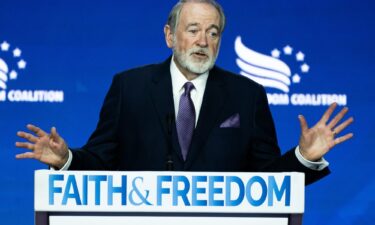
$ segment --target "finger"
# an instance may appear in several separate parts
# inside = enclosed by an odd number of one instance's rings
[[[335,128],[334,127],[334,132],[337,134],[344,130],[344,129],[352,123],[354,122],[354,121],[353,117],[351,117],[345,121]]]
[[[303,115],[299,115],[298,118],[300,122],[300,125],[302,133],[305,133],[308,129],[308,125],[306,120]]]
[[[51,130],[51,138],[54,142],[58,142],[60,138],[59,134],[57,133],[57,129],[54,127],[52,127]]]
[[[32,134],[21,131],[19,131],[18,133],[17,131],[17,136],[18,136],[22,138],[26,139],[31,142],[35,143],[38,139],[38,138],[33,135]]]
[[[342,143],[353,137],[355,135],[352,133],[348,133],[350,134],[347,134],[343,136],[336,138],[335,137],[334,143],[335,141],[335,145]]]
[[[325,124],[326,124],[332,114],[335,109],[337,105],[337,103],[332,103],[323,115],[320,121],[321,122]]]
[[[19,148],[23,148],[27,149],[32,150],[34,149],[34,145],[30,143],[26,142],[17,142],[16,141],[15,146]]]
[[[332,128],[336,126],[339,121],[343,118],[348,111],[348,108],[346,107],[344,107],[330,122],[327,126],[330,128]]]
[[[27,152],[25,153],[17,154],[16,157],[18,159],[35,158],[35,154],[32,152]]]
[[[48,135],[47,133],[40,128],[34,125],[30,124],[28,124],[27,127],[30,131],[34,132],[36,135],[40,137]]]

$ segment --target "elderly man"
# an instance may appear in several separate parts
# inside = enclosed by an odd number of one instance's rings
[[[353,134],[335,137],[352,122],[352,118],[339,123],[349,109],[343,108],[333,119],[329,120],[337,104],[331,105],[317,124],[309,129],[303,116],[299,116],[302,132],[299,145],[281,156],[276,137],[274,125],[263,87],[248,79],[223,70],[214,65],[219,51],[220,43],[225,24],[225,18],[222,8],[213,0],[185,0],[177,3],[172,10],[164,29],[166,45],[173,50],[173,55],[163,63],[136,68],[116,75],[103,104],[98,125],[86,145],[77,150],[70,150],[63,139],[57,133],[56,128],[52,128],[50,134],[31,124],[26,127],[34,133],[18,132],[18,136],[26,139],[30,142],[17,142],[16,146],[31,150],[25,153],[17,154],[17,158],[34,158],[57,169],[82,170],[144,170],[149,171],[170,169],[180,171],[298,171],[306,173],[306,184],[311,183],[330,173],[323,157],[332,147],[351,138]]]

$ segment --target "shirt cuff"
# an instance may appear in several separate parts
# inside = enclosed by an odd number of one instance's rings
[[[50,169],[56,171],[56,170],[59,171],[67,171],[69,168],[71,164],[73,156],[71,151],[69,148],[68,152],[69,150],[68,155],[69,153],[68,159],[64,166],[60,169],[58,170],[52,167],[50,167]]]
[[[324,169],[329,166],[329,162],[324,159],[323,157],[318,161],[312,162],[314,161],[310,161],[304,158],[300,152],[300,149],[298,145],[295,150],[295,153],[297,158],[301,164],[302,164],[306,167],[313,170],[320,171]]]

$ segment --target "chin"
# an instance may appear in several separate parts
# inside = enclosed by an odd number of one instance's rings
[[[193,73],[198,74],[202,74],[206,72],[210,69],[208,66],[188,66],[188,70],[192,72]]]

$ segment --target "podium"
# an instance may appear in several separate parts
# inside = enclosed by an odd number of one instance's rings
[[[82,171],[63,171],[39,170],[35,173],[35,225],[42,225],[124,225],[230,225],[298,225],[302,224],[302,215],[304,211],[304,174],[292,172],[280,173],[204,172],[146,172]]]

